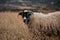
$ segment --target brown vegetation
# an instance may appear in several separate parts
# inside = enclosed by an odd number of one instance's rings
[[[30,18],[29,18],[30,20],[29,19],[28,26],[23,21],[22,17],[20,15],[18,16],[18,12],[10,12],[9,10],[8,12],[0,12],[0,40],[60,40],[60,12],[53,12],[53,13],[50,13],[50,15],[47,14],[41,15],[41,14],[38,15],[39,14],[35,15],[35,14],[32,14],[30,17]],[[45,16],[44,16],[45,15]]]
[[[30,18],[30,23],[29,21],[28,26],[30,30],[32,36],[32,40],[60,40],[60,12],[52,12],[54,13],[50,13],[50,15],[47,14],[43,15],[39,14],[41,15],[37,14],[38,15],[33,14]],[[46,16],[45,17],[45,15],[46,15]]]
[[[27,25],[24,24],[21,16],[20,15],[19,17],[17,12],[0,12],[0,40],[30,40],[30,34],[29,36],[30,32],[29,34],[28,29]]]

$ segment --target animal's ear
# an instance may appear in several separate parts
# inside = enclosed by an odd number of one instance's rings
[[[32,13],[29,13],[28,16],[32,15]]]
[[[18,14],[21,15],[22,15],[22,11],[21,13]]]
[[[29,17],[31,14],[28,14]]]

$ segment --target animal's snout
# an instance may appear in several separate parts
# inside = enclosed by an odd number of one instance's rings
[[[23,17],[23,20],[26,24],[27,18],[26,17]]]
[[[27,19],[25,16],[23,19]]]

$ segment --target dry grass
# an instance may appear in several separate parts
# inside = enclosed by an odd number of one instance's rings
[[[30,16],[30,19],[28,23],[28,27],[26,24],[25,25],[21,16],[18,16],[18,12],[13,12],[7,11],[9,12],[0,12],[0,40],[60,40],[60,12],[58,13],[51,13],[51,15],[49,16],[38,15],[34,15],[34,14]]]
[[[30,18],[30,22],[28,24],[31,34],[32,36],[33,34],[32,38],[34,38],[31,40],[60,40],[60,12],[55,12],[57,13],[52,12],[54,13],[50,13],[52,14],[48,16],[46,13],[47,16],[41,15],[42,14],[38,15],[34,15],[34,13]]]
[[[21,16],[20,15],[19,17],[17,12],[0,12],[0,40],[30,40],[30,35],[29,34],[31,33],[29,33],[27,25],[24,24]]]

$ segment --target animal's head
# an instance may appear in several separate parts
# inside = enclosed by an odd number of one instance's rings
[[[32,12],[27,10],[23,10],[25,11],[19,13],[19,15],[21,15],[25,23],[26,19],[27,21],[30,16],[31,16]]]

